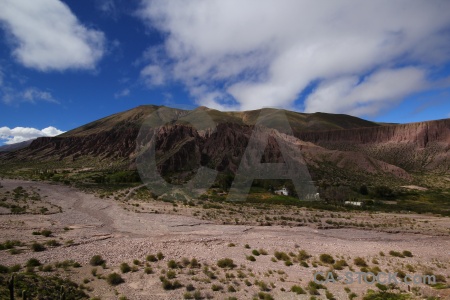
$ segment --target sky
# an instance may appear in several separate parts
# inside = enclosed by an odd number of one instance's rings
[[[389,0],[367,1],[351,0],[329,1],[301,0],[154,0],[66,0],[0,0],[0,144],[10,144],[41,136],[53,136],[106,116],[141,105],[152,104],[191,109],[201,105],[222,110],[249,110],[264,107],[277,107],[306,113],[323,112],[348,114],[379,122],[405,123],[450,118],[450,0]]]

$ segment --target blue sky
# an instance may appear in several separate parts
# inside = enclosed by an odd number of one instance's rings
[[[0,0],[0,144],[17,142],[39,136],[54,135],[108,115],[144,104],[153,104],[189,108],[201,105],[224,110],[245,110],[271,106],[311,113],[317,111],[351,114],[374,121],[403,123],[446,118],[450,116],[450,1],[379,1],[365,2],[353,0],[327,2],[287,0],[173,1],[119,0],[69,1],[47,0]]]

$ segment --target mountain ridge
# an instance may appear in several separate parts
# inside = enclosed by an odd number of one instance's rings
[[[448,174],[450,170],[449,152],[450,136],[450,119],[394,125],[382,125],[354,117],[340,114],[336,115],[323,113],[307,114],[269,108],[259,110],[240,112],[224,112],[203,107],[191,111],[187,110],[168,108],[158,111],[162,107],[152,105],[141,106],[94,121],[69,131],[59,136],[39,138],[33,141],[28,147],[15,151],[0,154],[0,165],[6,166],[12,163],[26,164],[31,162],[62,167],[93,167],[131,169],[136,169],[135,160],[137,155],[136,144],[140,129],[149,115],[157,112],[156,118],[162,119],[175,116],[173,121],[166,125],[157,137],[158,168],[162,175],[173,176],[181,180],[195,173],[195,169],[201,166],[207,166],[223,173],[235,174],[258,117],[262,117],[264,126],[272,127],[283,133],[284,129],[280,118],[281,112],[288,119],[293,135],[285,141],[296,146],[313,174],[314,180],[332,182],[339,181],[348,182],[368,180],[378,180],[374,177],[387,178],[404,183],[413,180],[416,173],[432,174],[439,173]],[[268,162],[280,162],[280,149],[274,143],[262,159]],[[206,127],[215,127],[215,131],[199,132],[186,123],[193,120],[199,121]],[[214,123],[209,123],[204,120],[205,112]]]

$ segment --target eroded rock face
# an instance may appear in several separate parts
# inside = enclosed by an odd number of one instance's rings
[[[442,120],[404,124],[384,126],[343,130],[336,130],[312,132],[303,132],[296,134],[299,139],[315,143],[330,142],[346,142],[360,144],[388,143],[389,142],[400,143],[404,142],[413,144],[419,147],[425,147],[430,143],[438,142],[450,144],[450,118]]]
[[[319,169],[324,169],[326,165],[349,172],[364,172],[370,174],[387,174],[407,180],[411,178],[409,172],[423,171],[446,172],[450,171],[450,119],[399,125],[373,126],[361,128],[303,132],[300,128],[314,128],[303,114],[300,118],[306,118],[306,127],[293,128],[296,137],[281,135],[285,141],[296,146],[309,166]],[[107,161],[119,161],[125,166],[133,166],[136,158],[136,143],[139,133],[140,126],[145,118],[145,112],[139,111],[139,115],[128,110],[117,123],[112,116],[75,129],[73,133],[51,138],[45,137],[36,139],[27,148],[7,153],[0,153],[0,163],[11,161],[46,161],[67,164],[90,157],[92,163]],[[198,132],[194,127],[176,123],[159,128],[156,146],[158,168],[162,175],[193,172],[202,165],[226,173],[236,173],[242,157],[254,129],[253,125],[247,125],[230,121],[216,122],[216,128]],[[280,162],[284,161],[274,135],[270,135],[261,162]],[[328,122],[332,117],[335,123],[344,122],[344,128],[355,126],[358,122],[343,115],[331,116],[315,116],[311,119],[316,123],[323,119]],[[319,124],[318,128],[325,128]]]
[[[62,159],[66,157],[73,156],[77,157],[87,155],[102,158],[125,158],[130,156],[135,150],[135,144],[138,131],[135,129],[120,130],[114,130],[86,136],[64,137],[45,137],[39,138],[32,142],[30,146],[15,153],[16,157],[21,158],[37,158],[44,159],[56,156]]]
[[[215,131],[205,135],[200,135],[193,129],[180,126],[160,130],[157,146],[157,154],[160,158],[160,173],[167,174],[186,171],[195,169],[202,165],[215,169],[220,172],[234,173],[238,170],[242,157],[245,152],[255,127],[250,126],[227,123],[218,125]],[[269,135],[260,163],[283,163],[284,159],[280,150],[279,140],[294,146],[301,155],[295,158],[300,163],[321,168],[325,165],[332,165],[339,169],[343,169],[348,172],[363,172],[369,174],[384,174],[405,180],[410,180],[411,176],[403,169],[395,165],[372,157],[362,152],[352,151],[331,150],[308,142],[301,141],[300,139],[273,131]],[[262,146],[266,143],[262,141]]]
[[[301,139],[331,150],[352,151],[358,152],[399,167],[408,171],[425,171],[448,172],[450,169],[450,119],[443,120],[396,125],[357,129],[299,133],[297,137]]]

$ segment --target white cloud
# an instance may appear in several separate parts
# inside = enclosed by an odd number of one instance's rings
[[[448,16],[450,1],[392,1],[388,0],[372,1],[344,0],[340,1],[256,0],[241,1],[235,0],[191,0],[141,0],[142,6],[139,15],[152,28],[157,28],[165,34],[165,60],[158,56],[149,58],[149,65],[141,73],[149,75],[151,85],[163,84],[169,77],[184,84],[199,104],[220,107],[252,109],[264,106],[299,107],[298,95],[313,82],[320,82],[315,94],[310,96],[306,104],[307,109],[342,111],[338,103],[343,102],[347,113],[373,113],[391,103],[385,99],[396,101],[408,94],[407,88],[417,81],[423,89],[428,86],[426,75],[433,75],[423,71],[450,60],[450,20]],[[332,95],[350,95],[350,99],[334,98],[332,105],[320,97],[325,87],[335,90]],[[391,85],[390,78],[394,78],[399,87]],[[355,83],[365,76],[367,82]],[[395,64],[401,64],[403,68],[396,68]],[[412,68],[420,64],[421,68]]]
[[[56,70],[60,71],[68,69],[93,69],[99,59],[103,56],[105,39],[104,34],[100,31],[88,28],[82,25],[66,4],[57,0],[1,0],[0,19],[9,35],[13,49],[13,55],[17,61],[27,67],[43,71]]]
[[[145,83],[149,86],[159,86],[164,84],[166,80],[165,72],[161,66],[155,65],[148,65],[142,70],[140,74],[142,78],[144,78]]]
[[[54,127],[50,126],[41,130],[33,128],[27,127],[15,127],[17,128],[0,127],[0,140],[5,140],[5,144],[13,144],[25,141],[39,137],[50,137],[62,134],[64,132]]]
[[[52,103],[59,104],[60,102],[54,98],[54,97],[51,93],[47,91],[43,91],[37,88],[33,87],[29,87],[22,91],[17,91],[16,89],[9,86],[0,87],[0,93],[2,101],[6,104],[11,104],[15,102],[26,102],[34,104],[38,101],[43,101]]]
[[[115,15],[117,12],[117,8],[115,4],[114,0],[96,0],[96,5],[99,10],[105,13]]]
[[[305,112],[313,112],[322,111],[326,112],[347,113],[354,115],[373,115],[377,113],[382,109],[391,105],[400,99],[411,93],[422,90],[428,86],[426,79],[425,72],[418,68],[408,67],[400,69],[390,69],[380,70],[365,78],[360,83],[358,76],[349,76],[323,82],[309,95],[305,102]]]
[[[127,88],[124,89],[114,94],[114,96],[116,99],[119,98],[125,97],[129,95],[130,94],[130,90]]]
[[[122,13],[123,13],[120,8],[122,4],[122,0],[95,0],[96,7],[103,15],[112,19],[115,21],[117,21]]]
[[[22,94],[23,99],[28,102],[35,103],[37,99],[38,100],[41,100],[54,103],[59,103],[58,101],[54,99],[54,98],[50,92],[42,91],[36,88],[27,88]]]
[[[52,126],[50,126],[41,130],[44,135],[50,137],[56,136],[61,134],[65,132],[63,131],[62,131]]]

